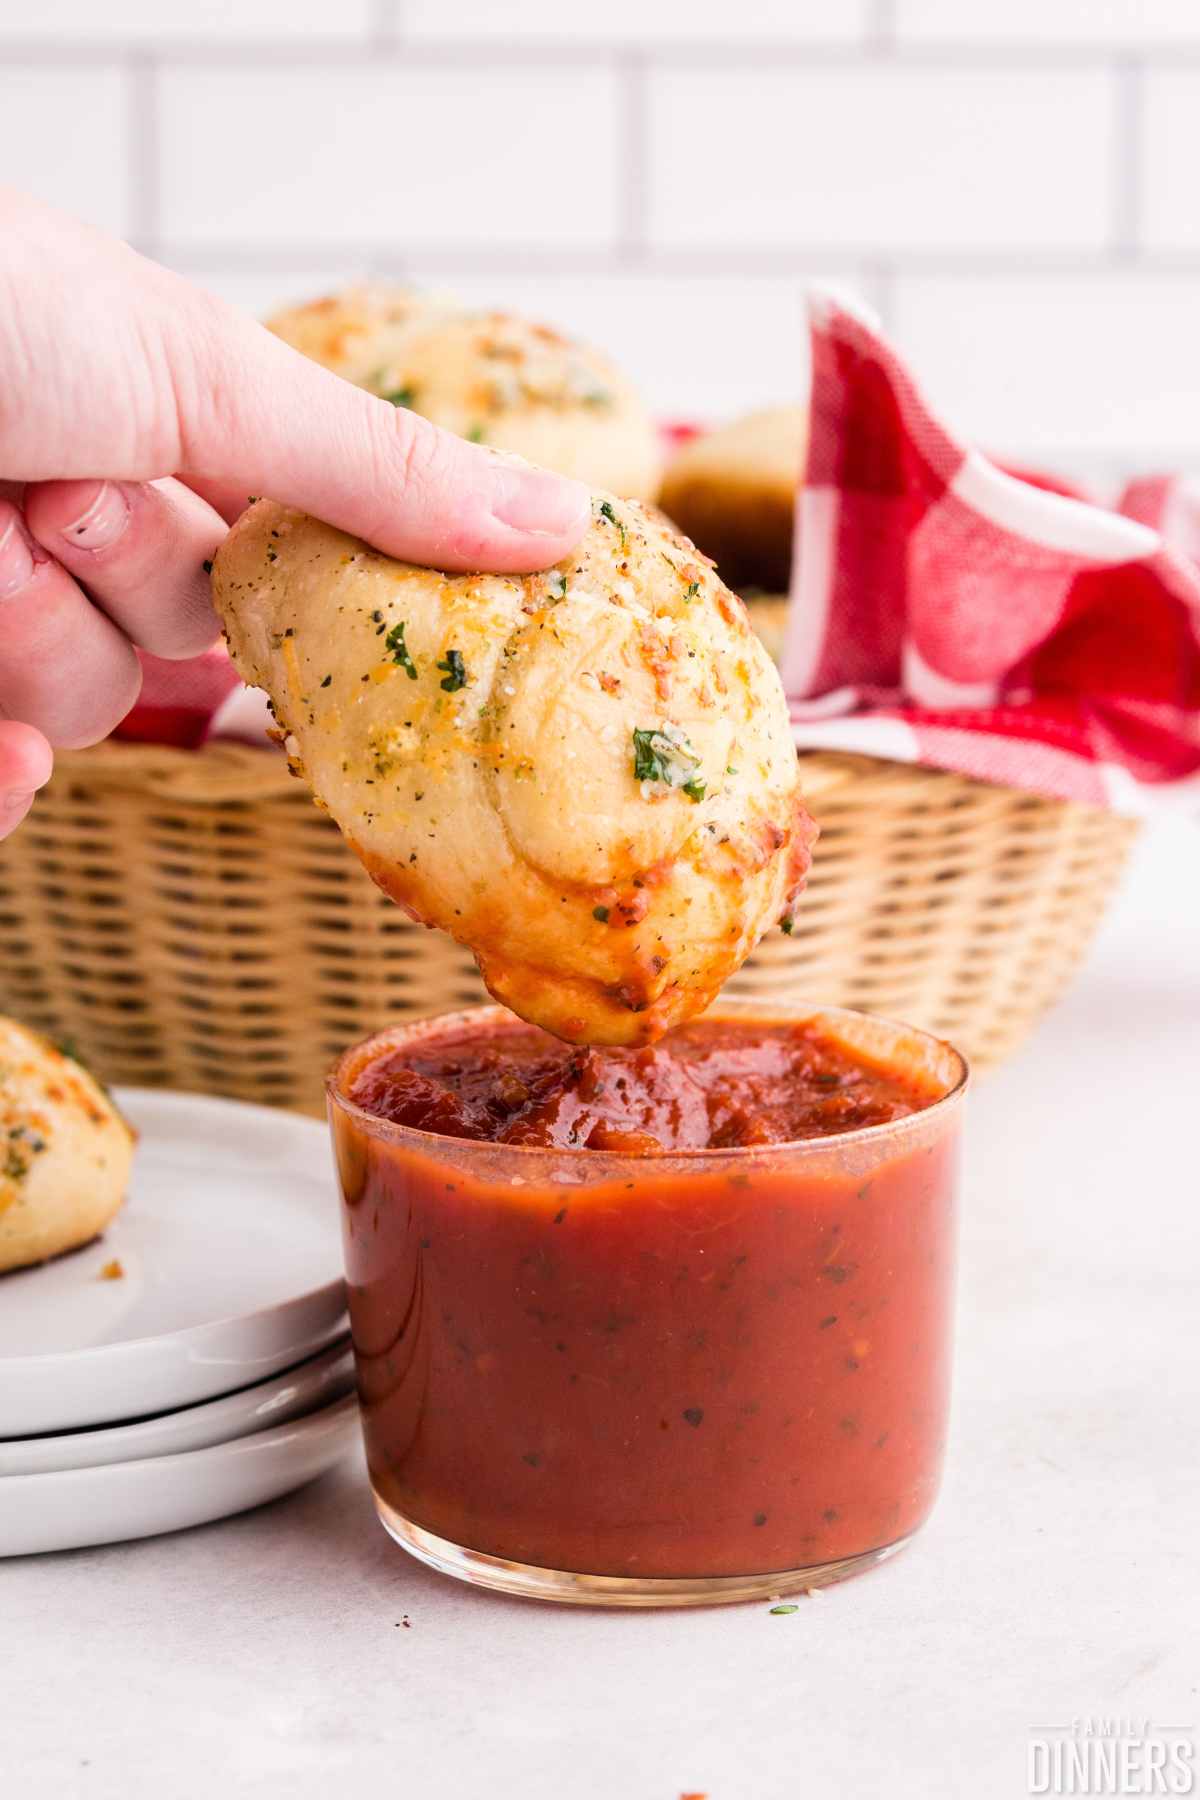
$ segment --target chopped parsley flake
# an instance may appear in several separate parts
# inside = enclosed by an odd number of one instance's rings
[[[784,934],[789,936],[793,934],[794,930],[794,917],[790,914],[783,917],[780,921],[780,929]]]
[[[627,536],[624,525],[617,517],[610,501],[606,500],[601,502],[599,510],[601,515],[619,531],[622,551],[626,548]]]
[[[414,680],[418,679],[418,670],[405,644],[405,621],[399,621],[385,636],[385,648],[396,664],[404,669],[409,678]]]
[[[685,602],[689,602],[698,596],[700,591],[700,585],[698,581],[693,581],[688,584],[684,597]]]
[[[775,1615],[788,1615],[797,1613],[800,1610],[798,1605],[793,1603],[772,1606],[769,1610],[770,1614]]]
[[[565,575],[561,570],[551,569],[546,576],[547,592],[550,599],[557,602],[565,598],[567,591],[567,580]]]
[[[452,693],[465,687],[467,680],[467,673],[462,653],[455,649],[448,649],[445,661],[438,662],[437,669],[445,671],[445,678],[440,682],[440,686],[444,691]]]
[[[694,803],[703,800],[707,783],[697,774],[701,759],[678,727],[669,724],[659,728],[635,729],[633,733],[634,755],[633,776],[639,781],[658,781],[669,787],[681,789]]]
[[[599,905],[593,909],[593,918],[597,921],[603,924],[607,924],[609,917],[609,908],[605,906]]]

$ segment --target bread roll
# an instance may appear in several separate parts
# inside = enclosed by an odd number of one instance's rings
[[[270,329],[296,348],[357,385],[408,407],[444,428],[623,496],[651,498],[658,484],[662,462],[657,431],[634,389],[605,357],[547,327],[502,312],[466,312],[447,300],[384,287],[366,287],[298,307],[269,320]]]
[[[790,586],[795,504],[807,443],[807,412],[800,407],[759,411],[686,443],[669,465],[660,492],[659,505],[716,565],[721,578],[736,591],[753,588],[778,595]]]
[[[687,541],[636,504],[597,494],[590,529],[574,554],[548,572],[526,576],[450,575],[399,563],[304,515],[263,500],[242,516],[216,557],[214,593],[240,673],[269,692],[291,756],[380,885],[416,919],[443,928],[473,949],[490,992],[522,1016],[571,1041],[640,1045],[705,1007],[770,925],[789,912],[806,873],[813,830],[799,796],[798,765],[779,677],[746,620],[745,610]]]
[[[409,331],[419,320],[432,321],[454,314],[456,308],[447,297],[395,286],[365,284],[281,311],[266,322],[269,330],[306,356],[359,386],[372,387],[372,378],[399,354]]]
[[[777,664],[781,664],[789,606],[789,597],[754,593],[745,599],[749,622],[772,659]]]
[[[132,1157],[133,1133],[98,1083],[84,1068],[45,1039],[8,1018],[0,1017],[0,1272],[33,1264],[88,1243],[110,1223],[124,1201]]]

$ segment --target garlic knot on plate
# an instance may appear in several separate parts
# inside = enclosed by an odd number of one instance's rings
[[[290,756],[380,886],[416,920],[442,928],[472,949],[490,992],[515,1012],[570,1041],[639,1045],[703,1009],[772,923],[789,914],[806,875],[814,830],[800,798],[797,760],[778,676],[736,600],[690,543],[636,503],[596,494],[590,528],[573,554],[550,570],[526,576],[451,575],[398,562],[307,516],[261,500],[238,521],[215,561],[214,594],[242,677],[267,689]]]
[[[0,1273],[36,1264],[90,1242],[110,1224],[124,1202],[132,1162],[134,1133],[98,1082],[73,1056],[10,1017],[0,1017]]]

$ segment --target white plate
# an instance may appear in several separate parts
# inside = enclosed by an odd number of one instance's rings
[[[229,1443],[181,1454],[61,1472],[12,1476],[0,1480],[0,1556],[63,1550],[148,1536],[193,1526],[237,1513],[283,1495],[320,1475],[351,1448],[358,1438],[357,1401],[348,1396],[300,1420]]]
[[[191,1404],[264,1379],[323,1347],[346,1328],[336,1192],[326,1131],[320,1123],[281,1111],[211,1097],[127,1088],[115,1097],[140,1134],[128,1202],[100,1241],[49,1263],[0,1277],[0,1438],[118,1423]],[[102,1269],[115,1259],[124,1271],[121,1279],[103,1280]]]
[[[354,1384],[353,1356],[347,1339],[339,1339],[332,1347],[285,1373],[225,1397],[127,1425],[28,1438],[0,1440],[0,1478],[85,1468],[191,1451],[229,1442],[307,1414],[352,1391]]]

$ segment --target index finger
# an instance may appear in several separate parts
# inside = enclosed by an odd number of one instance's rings
[[[48,781],[52,767],[52,751],[45,737],[33,727],[14,720],[0,720],[0,840],[12,832],[28,813],[38,790]]]

